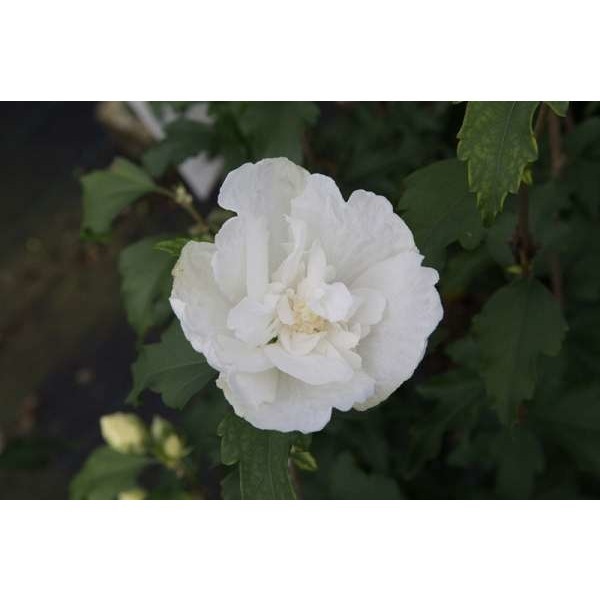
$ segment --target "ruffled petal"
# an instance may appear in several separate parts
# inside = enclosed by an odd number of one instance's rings
[[[439,295],[435,287],[438,277],[437,271],[421,266],[422,256],[415,252],[405,252],[374,265],[355,281],[357,287],[377,290],[385,296],[387,303],[382,319],[359,344],[357,350],[363,360],[363,370],[376,381],[375,394],[370,400],[355,407],[360,410],[372,407],[385,399],[406,380],[410,378],[423,357],[429,335],[433,332],[443,315],[443,311]]]
[[[354,372],[352,368],[337,352],[336,356],[313,353],[306,355],[299,355],[288,353],[278,342],[265,347],[265,354],[277,368],[293,377],[311,385],[322,385],[335,382],[342,382],[350,380]]]
[[[240,216],[263,217],[267,219],[270,237],[269,244],[269,266],[271,273],[280,265],[286,254],[283,244],[287,239],[287,225],[285,216],[290,214],[290,202],[303,191],[308,172],[285,158],[273,158],[260,161],[254,164],[246,163],[228,174],[220,190],[218,202],[223,208],[237,212]]]
[[[246,279],[246,238],[244,220],[239,217],[232,217],[225,222],[215,236],[215,245],[216,249],[212,261],[213,273],[218,286],[231,303],[236,304],[247,294]]]
[[[329,264],[335,268],[335,279],[348,285],[371,265],[404,251],[415,248],[413,235],[402,219],[394,213],[391,203],[384,197],[360,190],[353,193],[346,204],[332,179],[319,175],[311,175],[302,194],[292,201],[292,216],[304,220],[307,224],[307,244],[317,239],[321,243]]]
[[[375,381],[363,372],[356,372],[348,382],[315,386],[304,383],[280,372],[277,375],[276,396],[273,401],[256,403],[255,391],[260,387],[242,386],[237,381],[233,386],[228,383],[229,378],[221,376],[218,383],[237,415],[245,419],[258,429],[276,430],[284,432],[299,431],[303,433],[310,433],[321,430],[330,420],[333,407],[342,411],[346,411],[373,395]]]
[[[221,292],[215,281],[211,265],[215,250],[215,245],[207,243],[191,241],[185,245],[173,270],[174,281],[170,300],[172,308],[180,321],[184,334],[196,351],[203,353],[212,366],[218,369],[220,365],[212,352],[212,342],[219,333],[227,332],[226,319],[231,305]]]

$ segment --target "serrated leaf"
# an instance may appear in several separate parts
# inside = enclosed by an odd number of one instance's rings
[[[547,288],[535,279],[520,279],[500,289],[488,300],[480,314],[474,320],[474,332],[481,350],[481,372],[487,391],[502,422],[510,425],[516,419],[518,403],[533,396],[536,381],[538,359],[543,355],[551,356],[559,353],[566,329],[566,324],[556,301]]]
[[[498,467],[496,475],[496,492],[499,497],[510,499],[526,499],[530,497],[533,491],[535,478],[544,468],[544,455],[542,447],[538,439],[532,432],[521,427],[510,429],[503,429],[493,443],[492,450],[498,462]]]
[[[534,427],[540,431],[544,436],[560,446],[579,464],[580,468],[600,474],[600,387],[596,384],[566,393],[553,401],[546,398],[542,398],[532,406],[527,418]]]
[[[153,463],[151,458],[144,456],[120,453],[107,446],[103,446],[98,448],[89,456],[81,470],[70,483],[70,495],[72,499],[114,499],[121,491],[133,488],[136,486],[138,476],[145,467]]]
[[[459,142],[457,151],[459,160],[468,161],[468,177],[470,189],[477,194],[477,202],[484,220],[491,221],[502,209],[507,193],[517,193],[527,164],[536,160],[538,155],[537,146],[532,127],[532,119],[539,102],[469,102],[466,111],[462,126],[458,134]]]
[[[158,191],[157,186],[145,171],[129,161],[122,158],[116,158],[108,169],[96,171],[83,176],[81,182],[83,189],[83,214],[82,231],[101,236],[107,234],[114,218],[126,207],[145,194]]]
[[[406,180],[406,189],[399,203],[399,208],[404,211],[403,217],[413,232],[417,246],[425,258],[424,264],[439,269],[445,264],[445,247],[459,239],[464,248],[472,249],[477,246],[481,240],[484,230],[476,207],[475,196],[469,191],[465,166],[455,158],[434,163],[411,174]]]
[[[175,320],[163,335],[159,343],[143,346],[138,358],[132,367],[133,381],[133,388],[126,400],[127,404],[135,404],[139,396],[144,389],[150,389],[160,394],[165,404],[169,407],[179,409],[183,408],[192,396],[198,392],[215,376],[215,372],[207,363],[203,355],[195,351],[184,336],[178,321]]]
[[[143,164],[147,171],[156,177],[162,176],[169,167],[178,165],[188,158],[195,156],[210,149],[212,134],[210,125],[196,121],[181,118],[165,126],[165,138],[157,143],[146,151],[142,159]]]
[[[562,117],[566,116],[569,104],[569,101],[544,101],[553,111],[557,115]]]
[[[435,408],[424,420],[416,425],[411,432],[409,447],[406,458],[405,472],[406,476],[411,477],[417,473],[425,463],[435,458],[440,453],[444,434],[451,427],[457,425],[469,425],[476,416],[483,402],[485,395],[482,382],[476,375],[464,369],[454,369],[438,376],[430,378],[426,384],[419,385],[417,389],[420,395],[426,398],[437,401]]]
[[[219,426],[218,432],[221,437],[221,460],[226,465],[238,464],[239,470],[240,492],[242,499],[295,499],[295,494],[289,476],[288,464],[290,449],[298,435],[297,433],[283,433],[256,429],[239,417],[229,413]]]
[[[119,258],[119,270],[121,278],[121,292],[129,323],[135,330],[139,336],[143,336],[151,327],[162,324],[171,313],[168,299],[172,283],[171,272],[176,260],[174,257],[158,251],[155,248],[161,238],[153,237],[144,239],[127,247],[121,251]]]
[[[378,473],[367,473],[359,468],[350,452],[344,451],[336,459],[332,468],[331,493],[333,498],[341,500],[400,499],[402,495],[397,483],[394,479]]]
[[[302,137],[305,130],[308,126],[314,124],[319,114],[318,106],[313,102],[249,102],[240,107],[238,114],[238,124],[243,134],[249,139],[256,159],[284,156],[301,165],[303,156],[302,143]]]

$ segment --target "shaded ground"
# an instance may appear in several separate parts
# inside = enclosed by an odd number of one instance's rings
[[[121,405],[129,384],[129,367],[135,346],[119,304],[116,258],[118,249],[129,232],[122,232],[109,247],[84,245],[79,240],[80,191],[76,175],[87,169],[106,166],[115,151],[113,144],[94,118],[94,103],[3,103],[0,107],[0,123],[3,133],[0,142],[3,235],[0,240],[0,450],[0,498],[66,498],[68,480],[89,449],[99,442],[98,416]]]

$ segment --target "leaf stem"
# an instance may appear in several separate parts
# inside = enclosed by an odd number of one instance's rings
[[[158,188],[158,192],[170,199],[187,212],[196,223],[196,228],[199,233],[209,232],[209,228],[204,219],[194,206],[192,196],[181,186],[174,192],[166,188],[160,187]]]
[[[548,136],[550,149],[551,167],[552,179],[559,179],[566,162],[566,157],[563,152],[561,130],[561,124],[557,115],[549,110],[547,115],[548,125]],[[562,307],[564,303],[563,282],[560,259],[556,251],[552,251],[549,256],[550,275],[552,291],[560,306]]]
[[[529,223],[529,195],[527,186],[522,184],[518,193],[518,200],[517,211],[518,219],[514,239],[514,249],[516,257],[523,271],[523,276],[528,277],[531,271],[531,261],[535,253],[535,245],[532,238]]]

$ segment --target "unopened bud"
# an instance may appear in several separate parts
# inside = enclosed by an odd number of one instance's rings
[[[175,201],[179,204],[183,206],[191,206],[193,203],[193,199],[191,195],[185,188],[182,184],[175,187]]]
[[[100,420],[101,434],[110,447],[119,452],[127,454],[144,454],[147,444],[148,433],[145,425],[141,419],[134,414],[117,412],[112,414],[103,416]]]
[[[145,490],[141,488],[134,488],[127,490],[125,490],[119,493],[118,498],[120,500],[143,500],[146,498],[147,494]]]

